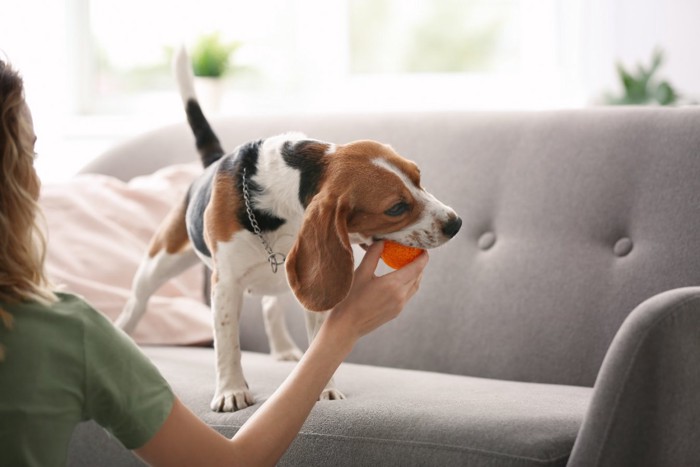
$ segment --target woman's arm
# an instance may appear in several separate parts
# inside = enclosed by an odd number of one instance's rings
[[[290,375],[277,390],[244,425],[230,441],[204,423],[177,399],[171,412],[159,431],[146,445],[136,450],[137,454],[150,463],[157,465],[274,465],[284,453],[297,434],[330,378],[352,349],[359,338],[396,317],[418,289],[423,270],[428,261],[426,253],[404,268],[380,277],[374,275],[382,248],[381,241],[370,247],[356,272],[351,290],[347,298],[333,309],[301,360]]]

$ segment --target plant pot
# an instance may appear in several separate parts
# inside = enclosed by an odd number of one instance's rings
[[[221,78],[213,77],[195,77],[194,81],[195,89],[199,103],[204,113],[211,115],[219,113],[224,92],[224,82]]]

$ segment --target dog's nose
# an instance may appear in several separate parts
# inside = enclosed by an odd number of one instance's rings
[[[460,217],[452,218],[444,225],[442,230],[445,235],[450,238],[454,237],[458,232],[462,225],[462,221]]]

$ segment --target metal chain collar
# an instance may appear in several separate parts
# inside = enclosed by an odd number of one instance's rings
[[[277,273],[278,267],[285,263],[286,257],[284,254],[274,252],[263,235],[252,209],[250,201],[250,196],[246,176],[246,168],[243,168],[242,181],[242,185],[243,193],[247,215],[255,234],[260,240],[268,254],[267,260],[270,264],[273,273]]]

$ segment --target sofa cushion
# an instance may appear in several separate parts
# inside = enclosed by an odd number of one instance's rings
[[[336,383],[348,398],[342,401],[325,401],[317,403],[297,438],[281,461],[281,465],[377,465],[564,466],[568,458],[590,397],[591,388],[501,381],[411,370],[392,369],[344,363],[336,374]],[[206,348],[146,347],[145,351],[163,373],[184,403],[209,424],[229,438],[273,392],[291,371],[295,363],[275,361],[267,354],[244,352],[242,360],[247,379],[257,402],[254,406],[235,413],[215,413],[208,408],[214,387],[214,351]],[[83,442],[83,457],[87,447]]]

